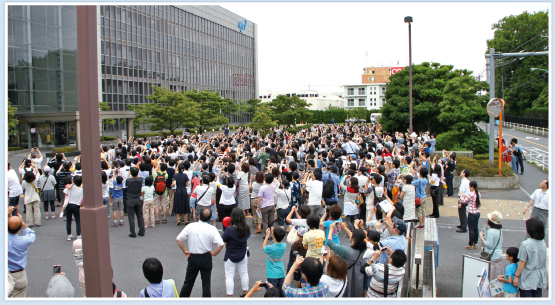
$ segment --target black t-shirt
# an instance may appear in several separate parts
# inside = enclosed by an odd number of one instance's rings
[[[136,178],[128,178],[125,183],[127,187],[127,199],[139,199],[141,195],[142,188],[143,178],[139,177],[134,177]]]

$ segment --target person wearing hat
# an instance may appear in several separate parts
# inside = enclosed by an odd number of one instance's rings
[[[52,220],[56,218],[55,213],[55,207],[56,195],[55,191],[56,185],[56,180],[54,175],[50,175],[53,169],[46,165],[43,169],[43,173],[40,177],[38,181],[38,188],[42,190],[42,192],[40,200],[43,202],[45,215],[45,219],[47,220],[49,219],[48,212],[50,205],[51,216]]]
[[[384,222],[391,236],[381,241],[380,244],[381,247],[390,247],[392,252],[399,249],[405,251],[407,243],[404,234],[406,233],[407,229],[406,223],[401,219],[396,216],[391,217],[396,208],[392,208],[386,216],[386,221]],[[387,253],[382,252],[379,257],[377,262],[381,264],[386,263],[389,257]]]
[[[497,278],[497,275],[504,274],[503,263],[503,254],[502,252],[503,238],[501,230],[502,228],[501,222],[503,218],[500,212],[496,211],[487,214],[488,220],[487,224],[484,229],[479,234],[479,238],[481,239],[483,250],[484,251],[491,255],[490,266],[490,272],[489,277],[490,281]]]

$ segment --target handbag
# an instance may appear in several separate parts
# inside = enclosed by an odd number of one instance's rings
[[[480,258],[487,261],[491,261],[491,258],[493,254],[499,243],[500,239],[502,235],[502,234],[501,230],[500,233],[499,238],[497,243],[493,249],[491,253],[489,253],[484,250],[486,248],[484,247],[483,247],[481,252],[480,253]]]
[[[293,227],[289,232],[286,239],[287,243],[291,244],[291,245],[298,240],[299,240],[298,233],[297,235],[297,230]]]
[[[421,198],[415,198],[415,207],[419,207],[421,204]],[[421,183],[419,179],[419,187]]]

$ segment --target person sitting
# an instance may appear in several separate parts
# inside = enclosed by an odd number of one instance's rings
[[[285,297],[313,298],[318,297],[329,297],[329,289],[328,285],[320,281],[323,274],[323,265],[320,259],[309,257],[305,259],[300,256],[299,255],[286,277],[283,286],[282,286]],[[295,271],[300,268],[301,269],[302,277],[307,283],[305,287],[299,288],[293,288],[291,285]]]
[[[396,297],[399,284],[403,279],[405,272],[405,268],[403,267],[407,260],[405,252],[399,249],[392,251],[390,246],[384,251],[379,250],[374,252],[373,258],[361,267],[360,272],[369,276],[372,277],[371,280],[367,295],[368,298],[376,298],[387,297],[391,298]],[[387,264],[375,263],[382,252],[389,254],[389,258]]]
[[[163,267],[161,263],[158,259],[154,258],[146,258],[143,264],[143,273],[146,279],[150,282],[150,286],[140,291],[139,298],[174,298],[178,297],[178,295],[174,280],[171,279],[167,280],[163,280]]]

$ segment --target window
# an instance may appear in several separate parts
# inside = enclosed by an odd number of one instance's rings
[[[347,91],[347,95],[354,95],[354,88],[348,88]]]
[[[365,95],[365,88],[358,88],[358,94],[361,95]]]
[[[348,99],[348,107],[354,107],[354,99]]]
[[[368,81],[374,81],[374,77],[368,77]]]
[[[359,102],[359,106],[365,106],[365,99],[360,99],[358,100]]]

